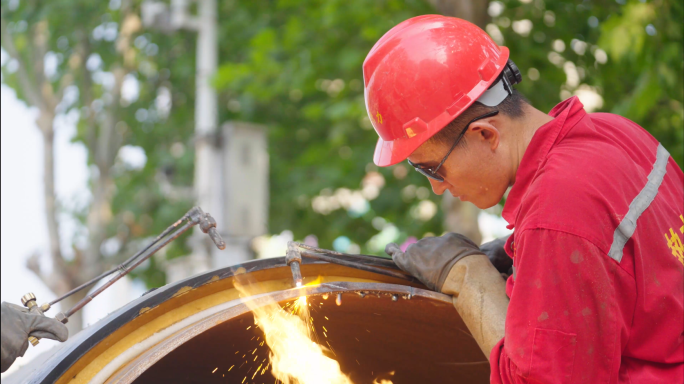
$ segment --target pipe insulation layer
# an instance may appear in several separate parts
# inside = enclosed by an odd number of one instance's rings
[[[313,341],[324,347],[327,356],[339,362],[342,371],[355,383],[370,383],[378,379],[387,379],[395,383],[441,383],[445,382],[488,383],[490,365],[452,306],[452,302],[436,295],[407,293],[404,287],[386,284],[361,284],[345,284],[340,287],[330,284],[310,288],[313,294],[307,297],[312,324],[315,331],[312,335]],[[264,334],[254,323],[251,312],[244,312],[200,333],[172,351],[165,351],[164,345],[156,350],[165,356],[147,368],[133,383],[208,383],[241,382],[252,383],[272,382],[274,378],[267,367],[270,353],[268,345],[264,343]],[[336,292],[342,292],[341,306],[336,303]],[[280,301],[281,306],[291,307],[293,300]]]
[[[248,261],[240,265],[215,270],[161,287],[133,301],[77,334],[3,380],[4,384],[21,383],[96,384],[153,383],[270,383],[276,381],[268,364],[271,352],[249,309],[275,303],[289,309],[305,295],[310,316],[306,322],[313,328],[310,338],[322,348],[323,354],[339,363],[340,370],[354,383],[489,383],[489,364],[455,308],[451,296],[429,291],[417,282],[319,261],[302,260],[301,271],[304,287],[293,288],[292,271],[283,258]],[[235,285],[246,278],[252,286],[249,306],[240,295]]]

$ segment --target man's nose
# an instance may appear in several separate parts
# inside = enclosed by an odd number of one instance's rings
[[[441,182],[436,180],[430,179],[428,179],[431,185],[433,192],[437,195],[442,195],[448,188],[448,184],[445,182]]]

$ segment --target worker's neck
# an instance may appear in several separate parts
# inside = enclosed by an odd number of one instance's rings
[[[524,114],[522,118],[516,120],[512,120],[512,132],[515,132],[512,144],[511,159],[513,167],[513,173],[511,181],[511,185],[515,180],[515,176],[525,153],[534,135],[539,128],[545,124],[553,120],[554,118],[526,103],[523,106]]]

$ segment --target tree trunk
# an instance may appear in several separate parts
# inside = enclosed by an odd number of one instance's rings
[[[54,115],[49,112],[42,111],[37,123],[43,134],[44,172],[44,197],[50,247],[49,251],[53,266],[53,271],[47,279],[40,277],[56,295],[62,295],[81,283],[80,279],[74,279],[64,262],[61,252],[61,242],[59,232],[59,223],[57,216],[59,209],[55,196],[54,145]],[[80,311],[71,316],[67,325],[70,335],[74,335],[82,329],[83,321]],[[86,290],[77,293],[61,302],[61,310],[66,311],[87,294]],[[91,276],[87,274],[78,274],[84,277]]]
[[[489,0],[427,0],[439,12],[444,15],[456,17],[467,20],[484,29],[489,20],[488,10]]]
[[[77,249],[74,261],[66,262],[61,253],[59,219],[59,207],[55,191],[54,119],[65,88],[72,84],[73,74],[63,75],[59,91],[55,93],[52,85],[45,75],[44,61],[49,50],[49,26],[46,20],[37,21],[29,30],[31,44],[26,46],[23,55],[19,52],[4,17],[0,18],[1,37],[3,49],[19,63],[17,73],[24,94],[29,104],[40,109],[40,115],[36,122],[41,131],[44,145],[43,151],[44,185],[43,195],[49,240],[49,253],[53,269],[48,275],[44,272],[39,255],[33,255],[27,261],[27,267],[37,275],[56,295],[60,296],[101,273],[105,267],[100,252],[101,243],[105,240],[107,227],[111,219],[111,199],[114,185],[110,171],[122,142],[123,131],[115,129],[118,121],[117,110],[121,100],[121,88],[126,75],[131,71],[135,51],[130,48],[132,35],[139,30],[139,21],[127,0],[122,5],[121,12],[127,15],[124,19],[116,46],[124,64],[113,67],[115,82],[102,119],[97,119],[94,111],[90,111],[86,136],[88,149],[99,171],[99,176],[93,183],[93,201],[89,209],[86,226],[89,234],[89,243],[85,250]],[[92,80],[88,71],[82,68],[84,80],[79,90],[85,106],[90,107],[93,101]],[[83,324],[81,312],[77,312],[70,319],[68,327],[72,336],[79,331]],[[85,38],[73,55],[80,56],[79,62],[89,57],[89,39]],[[87,294],[83,291],[63,300],[62,310],[67,310]],[[78,70],[78,63],[71,70]]]
[[[111,208],[109,202],[108,186],[110,179],[106,173],[100,172],[99,176],[93,183],[93,195],[91,205],[89,209],[87,217],[88,239],[88,244],[83,254],[83,259],[82,270],[85,276],[95,276],[101,273],[103,269],[100,253],[100,248],[106,236],[106,227],[111,218]]]
[[[82,310],[73,314],[66,325],[69,331],[69,336],[70,338],[83,329],[84,325]],[[70,309],[78,302],[88,294],[88,290],[82,290],[67,298],[60,302],[60,311],[64,312]]]
[[[462,202],[458,199],[453,197],[450,193],[445,193],[443,199],[442,207],[445,214],[444,227],[446,231],[460,233],[468,237],[477,244],[480,244],[482,238],[478,224],[479,209],[471,203],[467,202]],[[440,13],[447,16],[458,17],[469,21],[484,29],[490,18],[487,12],[489,3],[489,0],[426,0]]]
[[[55,194],[54,156],[54,131],[52,125],[55,117],[42,110],[38,123],[42,133],[43,143],[44,196],[44,200],[46,217],[49,240],[49,250],[51,258],[54,263],[61,258],[61,247],[59,235],[59,224],[57,218],[57,206]],[[54,268],[60,268],[60,265],[55,265]]]
[[[84,254],[83,272],[88,276],[95,276],[103,272],[103,264],[100,249],[106,237],[107,226],[111,220],[111,201],[114,185],[111,169],[115,162],[117,154],[121,146],[123,133],[116,130],[117,112],[121,96],[121,88],[125,77],[128,72],[120,67],[113,70],[115,81],[111,94],[113,100],[104,112],[104,117],[101,121],[96,123],[99,129],[93,124],[88,131],[98,132],[89,150],[92,154],[99,173],[92,188],[93,198],[87,217],[87,226],[89,233],[89,242]]]
[[[460,233],[466,236],[477,244],[481,244],[482,238],[479,230],[478,219],[480,211],[476,206],[469,202],[463,202],[446,192],[443,197],[442,205],[445,215],[444,226],[447,231]]]
[[[86,273],[78,273],[76,277],[65,262],[61,253],[61,241],[59,231],[59,222],[57,217],[59,210],[55,192],[55,175],[54,162],[55,158],[54,145],[54,114],[49,111],[42,110],[36,123],[41,131],[43,140],[44,200],[49,239],[49,253],[52,264],[52,272],[46,276],[42,269],[39,255],[34,255],[27,260],[27,267],[32,271],[58,296],[64,294],[87,279],[90,275]],[[83,321],[81,312],[77,312],[70,317],[67,326],[70,335],[74,335],[82,329]],[[77,293],[61,302],[61,311],[66,311],[86,295],[87,291]]]

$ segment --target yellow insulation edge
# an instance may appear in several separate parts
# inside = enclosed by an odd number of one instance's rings
[[[56,382],[59,384],[63,383],[78,384],[87,383],[104,367],[116,357],[131,347],[158,332],[188,317],[207,309],[239,298],[238,290],[230,288],[198,299],[171,310],[155,319],[141,326],[122,338],[97,356],[81,370],[73,373],[70,370]],[[255,286],[259,293],[273,292],[292,288],[292,280],[288,279],[261,282]],[[348,277],[344,276],[319,276],[317,282],[322,283],[339,281],[352,282],[381,282],[377,280]],[[176,299],[183,294],[189,291],[189,287],[182,287],[168,302]],[[305,278],[305,280],[314,280],[314,278]],[[195,289],[207,287],[204,285]],[[87,352],[82,358],[88,356]]]

